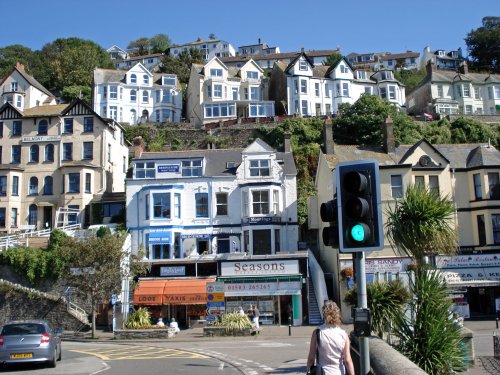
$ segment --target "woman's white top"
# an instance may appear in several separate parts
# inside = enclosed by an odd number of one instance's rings
[[[319,360],[319,364],[323,369],[325,375],[344,375],[345,371],[343,361],[343,354],[347,339],[347,334],[341,327],[324,324],[319,327],[319,344],[318,348]]]

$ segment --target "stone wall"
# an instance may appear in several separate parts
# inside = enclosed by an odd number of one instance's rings
[[[117,339],[162,339],[171,338],[175,336],[175,331],[172,329],[161,329],[156,328],[152,329],[137,329],[131,330],[133,329],[123,330],[114,330],[114,338]]]

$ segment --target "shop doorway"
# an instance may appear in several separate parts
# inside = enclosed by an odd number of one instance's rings
[[[292,300],[291,296],[287,295],[283,296],[280,296],[279,300],[280,306],[279,310],[280,312],[280,320],[279,324],[282,325],[286,325],[293,324],[293,309]]]
[[[470,314],[471,318],[478,318],[495,317],[495,287],[468,287],[467,290],[467,301],[469,304]]]
[[[207,240],[198,240],[197,243],[198,254],[200,255],[205,254],[209,254],[209,241]]]

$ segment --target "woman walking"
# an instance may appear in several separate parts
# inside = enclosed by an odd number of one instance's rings
[[[323,312],[324,324],[314,331],[311,338],[310,347],[307,363],[307,368],[310,369],[315,363],[316,357],[318,362],[316,365],[322,369],[322,374],[329,375],[355,375],[354,368],[350,352],[350,341],[347,334],[340,326],[341,322],[340,317],[340,310],[334,301],[329,300],[325,302],[322,310]]]

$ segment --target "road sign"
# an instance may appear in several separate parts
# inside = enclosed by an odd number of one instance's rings
[[[207,302],[207,308],[218,308],[225,307],[225,303],[222,301],[220,302]]]
[[[224,293],[224,283],[222,282],[208,282],[206,285],[206,289],[207,293]]]
[[[207,300],[211,302],[223,302],[224,300],[224,293],[209,293],[207,296]]]
[[[206,317],[206,321],[210,322],[215,321],[217,320],[217,316],[215,315],[207,315]]]

